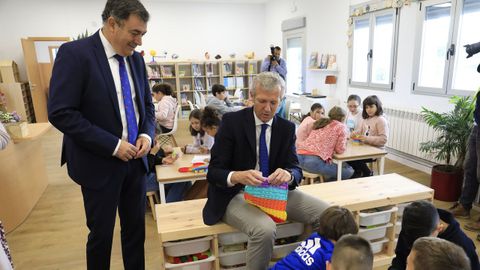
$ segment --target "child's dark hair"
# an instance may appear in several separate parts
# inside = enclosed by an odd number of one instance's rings
[[[365,119],[369,118],[369,117],[366,111],[366,107],[367,105],[371,106],[372,105],[376,105],[377,109],[377,110],[375,114],[377,116],[383,115],[383,111],[382,104],[378,97],[375,95],[371,95],[364,99],[363,104],[362,118]]]
[[[202,128],[205,127],[207,128],[212,127],[217,127],[219,126],[221,121],[217,112],[215,109],[208,106],[204,108],[200,121]]]
[[[309,116],[311,116],[311,112],[312,112],[319,109],[324,109],[322,105],[319,103],[313,103],[311,107],[309,112],[305,115],[302,118],[300,122],[304,122],[302,121]]]
[[[430,236],[437,226],[439,222],[439,215],[437,210],[433,204],[429,202],[425,201],[416,201],[406,206],[403,214],[402,221],[402,231],[406,237],[408,246],[411,247],[416,239],[426,236]]]
[[[226,90],[225,86],[220,84],[214,84],[212,87],[212,95],[215,96],[217,95],[217,93],[225,92]]]
[[[360,106],[361,102],[361,98],[358,95],[354,94],[351,95],[350,94],[347,100],[347,102],[352,101],[352,100],[357,101]]]
[[[199,109],[196,109],[192,110],[189,116],[189,120],[191,120],[193,118],[197,119],[200,121],[201,121],[202,115],[202,111]],[[193,136],[197,136],[197,134],[200,134],[200,136],[204,136],[205,132],[204,130],[200,128],[200,130],[198,131],[192,128],[191,124],[189,127],[190,134]]]
[[[321,118],[315,121],[313,125],[313,129],[319,129],[324,127],[331,123],[334,120],[341,122],[346,116],[346,111],[341,108],[337,106],[335,106],[329,111],[328,118]]]
[[[171,85],[167,83],[157,83],[159,84],[155,84],[152,88],[152,92],[157,93],[161,92],[162,93],[167,96],[169,96],[173,95],[173,89]]]
[[[358,234],[358,227],[354,217],[352,213],[347,209],[342,207],[336,206],[331,206],[324,211],[319,218],[313,225],[314,229],[318,234],[331,240],[337,241],[342,236],[348,234]]]

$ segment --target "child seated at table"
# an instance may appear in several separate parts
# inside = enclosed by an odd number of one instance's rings
[[[293,251],[288,255],[276,263],[271,269],[276,270],[291,269],[291,270],[314,269],[326,270],[326,262],[330,261],[335,244],[343,235],[350,234],[356,234],[358,231],[358,227],[352,214],[348,209],[337,206],[331,206],[324,211],[314,225],[315,232],[306,239]]]
[[[158,102],[155,107],[156,129],[156,134],[166,133],[170,132],[173,128],[175,117],[176,110],[177,106],[177,101],[175,97],[173,97],[174,93],[171,85],[167,83],[161,83],[155,84],[152,88],[152,95],[154,99]]]
[[[201,125],[202,111],[199,109],[194,109],[189,116],[189,123],[190,121],[189,131],[193,138],[193,144],[186,145],[182,150],[184,153],[191,154],[208,154],[214,143],[214,137],[209,135],[202,129]]]
[[[429,202],[425,201],[418,201],[412,203],[405,208],[402,219],[402,228],[400,233],[395,251],[396,255],[389,270],[406,270],[407,257],[411,251],[412,246],[416,239],[426,236],[432,236],[447,240],[463,248],[470,260],[472,270],[480,270],[479,261],[473,241],[465,235],[460,226],[451,213],[445,210],[435,208],[435,206]]]
[[[296,147],[298,148],[299,144],[305,140],[313,129],[313,123],[320,118],[325,116],[325,111],[322,105],[318,103],[314,103],[311,107],[310,112],[306,115],[303,118],[296,132]]]
[[[373,253],[369,242],[363,238],[357,235],[343,235],[338,241],[335,246],[330,262],[327,261],[326,270],[373,270]]]
[[[361,98],[357,95],[353,94],[348,97],[347,102],[347,108],[346,125],[349,132],[348,134],[358,129],[359,129],[361,123],[363,119],[362,116],[362,110],[360,106],[361,104]]]
[[[166,146],[167,151],[161,148],[159,143],[155,142],[155,143],[147,157],[149,167],[149,171],[146,178],[147,182],[146,187],[146,192],[153,191],[159,191],[159,186],[157,180],[155,169],[155,166],[164,164],[167,165],[173,164],[178,157],[173,157],[171,152],[169,152]],[[172,202],[181,201],[186,191],[192,186],[191,182],[180,182],[178,183],[165,184],[166,200],[167,203]]]
[[[386,119],[383,115],[382,103],[376,95],[366,97],[363,103],[363,109],[362,114],[363,120],[359,129],[351,133],[350,137],[363,143],[378,147],[383,148],[387,142],[389,130],[388,129],[388,123]],[[372,162],[372,159],[364,159],[366,160],[349,161],[348,163],[353,167],[354,171],[352,178],[370,176],[374,174],[365,163]]]
[[[328,118],[321,118],[313,123],[313,129],[305,141],[298,143],[297,152],[300,166],[305,170],[311,173],[322,174],[326,181],[331,181],[337,179],[337,164],[332,163],[332,157],[334,153],[342,154],[346,148],[347,135],[345,126],[343,123],[345,119],[345,112],[342,108],[335,106],[329,111]],[[343,163],[342,168],[342,179],[347,179],[351,177],[353,173],[353,169],[346,163]]]

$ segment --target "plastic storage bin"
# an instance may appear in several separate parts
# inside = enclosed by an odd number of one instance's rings
[[[293,236],[297,236],[302,234],[304,230],[304,224],[295,222],[291,222],[293,223],[287,223],[278,225],[277,228],[276,235],[276,239],[279,239]]]
[[[367,240],[371,241],[374,240],[384,238],[386,235],[387,228],[394,226],[390,223],[388,224],[372,228],[365,229],[363,228],[359,229],[358,235],[359,235],[366,239]]]
[[[229,245],[241,243],[244,243],[248,241],[248,237],[245,233],[241,232],[232,232],[234,233],[229,233],[219,234],[218,237],[219,243],[222,245]]]
[[[292,243],[283,245],[275,245],[273,249],[272,258],[276,259],[280,259],[286,256],[287,255],[297,247],[301,242],[294,242],[296,243]]]
[[[205,252],[210,249],[212,236],[208,236],[206,237],[190,240],[174,242],[164,242],[165,253],[169,256],[176,257],[188,255]]]
[[[397,237],[399,235],[401,231],[402,225],[401,221],[397,221],[395,225],[395,233]]]
[[[243,251],[238,251],[225,253],[221,252],[219,255],[220,265],[223,267],[230,267],[236,265],[245,264],[246,262],[246,250],[241,250]]]
[[[246,266],[239,266],[241,267],[229,268],[224,268],[220,267],[220,270],[247,270]]]
[[[178,264],[165,263],[165,267],[166,269],[185,270],[210,270],[214,269],[213,264],[214,259],[215,261],[215,256],[210,256],[209,258],[199,261],[189,262]]]
[[[379,253],[383,250],[384,244],[388,242],[388,239],[386,238],[383,239],[378,241],[372,242],[370,243],[371,245],[372,250],[373,254]]]
[[[412,203],[410,202],[406,203],[402,203],[397,205],[398,211],[397,210],[397,215],[398,217],[402,217],[403,215],[403,214],[405,207],[409,205],[410,204]]]
[[[370,213],[359,212],[359,218],[360,216],[359,224],[360,226],[365,227],[388,223],[390,221],[391,215],[392,212],[396,212],[398,210],[397,207],[392,207],[391,209]]]

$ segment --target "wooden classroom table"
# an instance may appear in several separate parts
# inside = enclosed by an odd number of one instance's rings
[[[384,171],[385,156],[387,155],[387,151],[383,149],[366,144],[361,143],[361,144],[354,143],[350,140],[348,140],[346,149],[344,153],[340,154],[334,154],[332,160],[333,162],[337,164],[337,181],[341,181],[342,171],[342,163],[348,161],[360,160],[365,159],[376,159],[379,170],[379,175],[383,175]]]
[[[44,158],[41,138],[51,127],[50,123],[46,122],[44,123],[28,124],[29,134],[25,137],[12,139],[5,149],[0,151],[0,219],[4,225],[5,229],[7,233],[13,230],[24,221],[38,201],[46,188],[48,184],[48,180]]]
[[[381,175],[349,180],[301,186],[298,189],[317,198],[321,199],[332,205],[337,205],[345,207],[352,211],[357,218],[360,210],[394,205],[419,200],[433,200],[433,190],[428,187],[400,175],[394,174]],[[200,199],[173,203],[156,205],[157,227],[162,247],[164,242],[197,237],[213,236],[212,253],[216,258],[214,269],[220,269],[218,258],[219,253],[218,244],[218,234],[238,231],[236,229],[222,222],[216,224],[212,226],[208,226],[203,223],[202,212],[206,199]],[[389,240],[385,251],[375,255],[374,266],[389,265],[394,255],[395,229],[392,227],[388,229],[387,236]],[[160,253],[162,265],[160,269],[165,269],[165,259],[163,249]],[[397,218],[396,211],[391,218],[391,223],[395,224]]]
[[[161,203],[164,204],[166,203],[165,184],[202,180],[206,180],[206,172],[195,173],[191,172],[179,172],[178,169],[182,167],[188,167],[192,166],[192,160],[195,155],[191,154],[183,154],[180,158],[175,161],[173,165],[156,165],[156,172],[157,180],[159,184],[160,198]]]

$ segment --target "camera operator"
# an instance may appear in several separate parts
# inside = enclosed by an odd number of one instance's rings
[[[271,55],[268,55],[264,60],[261,67],[261,72],[269,71],[277,73],[278,73],[285,81],[287,72],[286,61],[283,59],[281,59],[281,48],[278,46],[273,46],[273,44],[270,48],[271,52]]]

